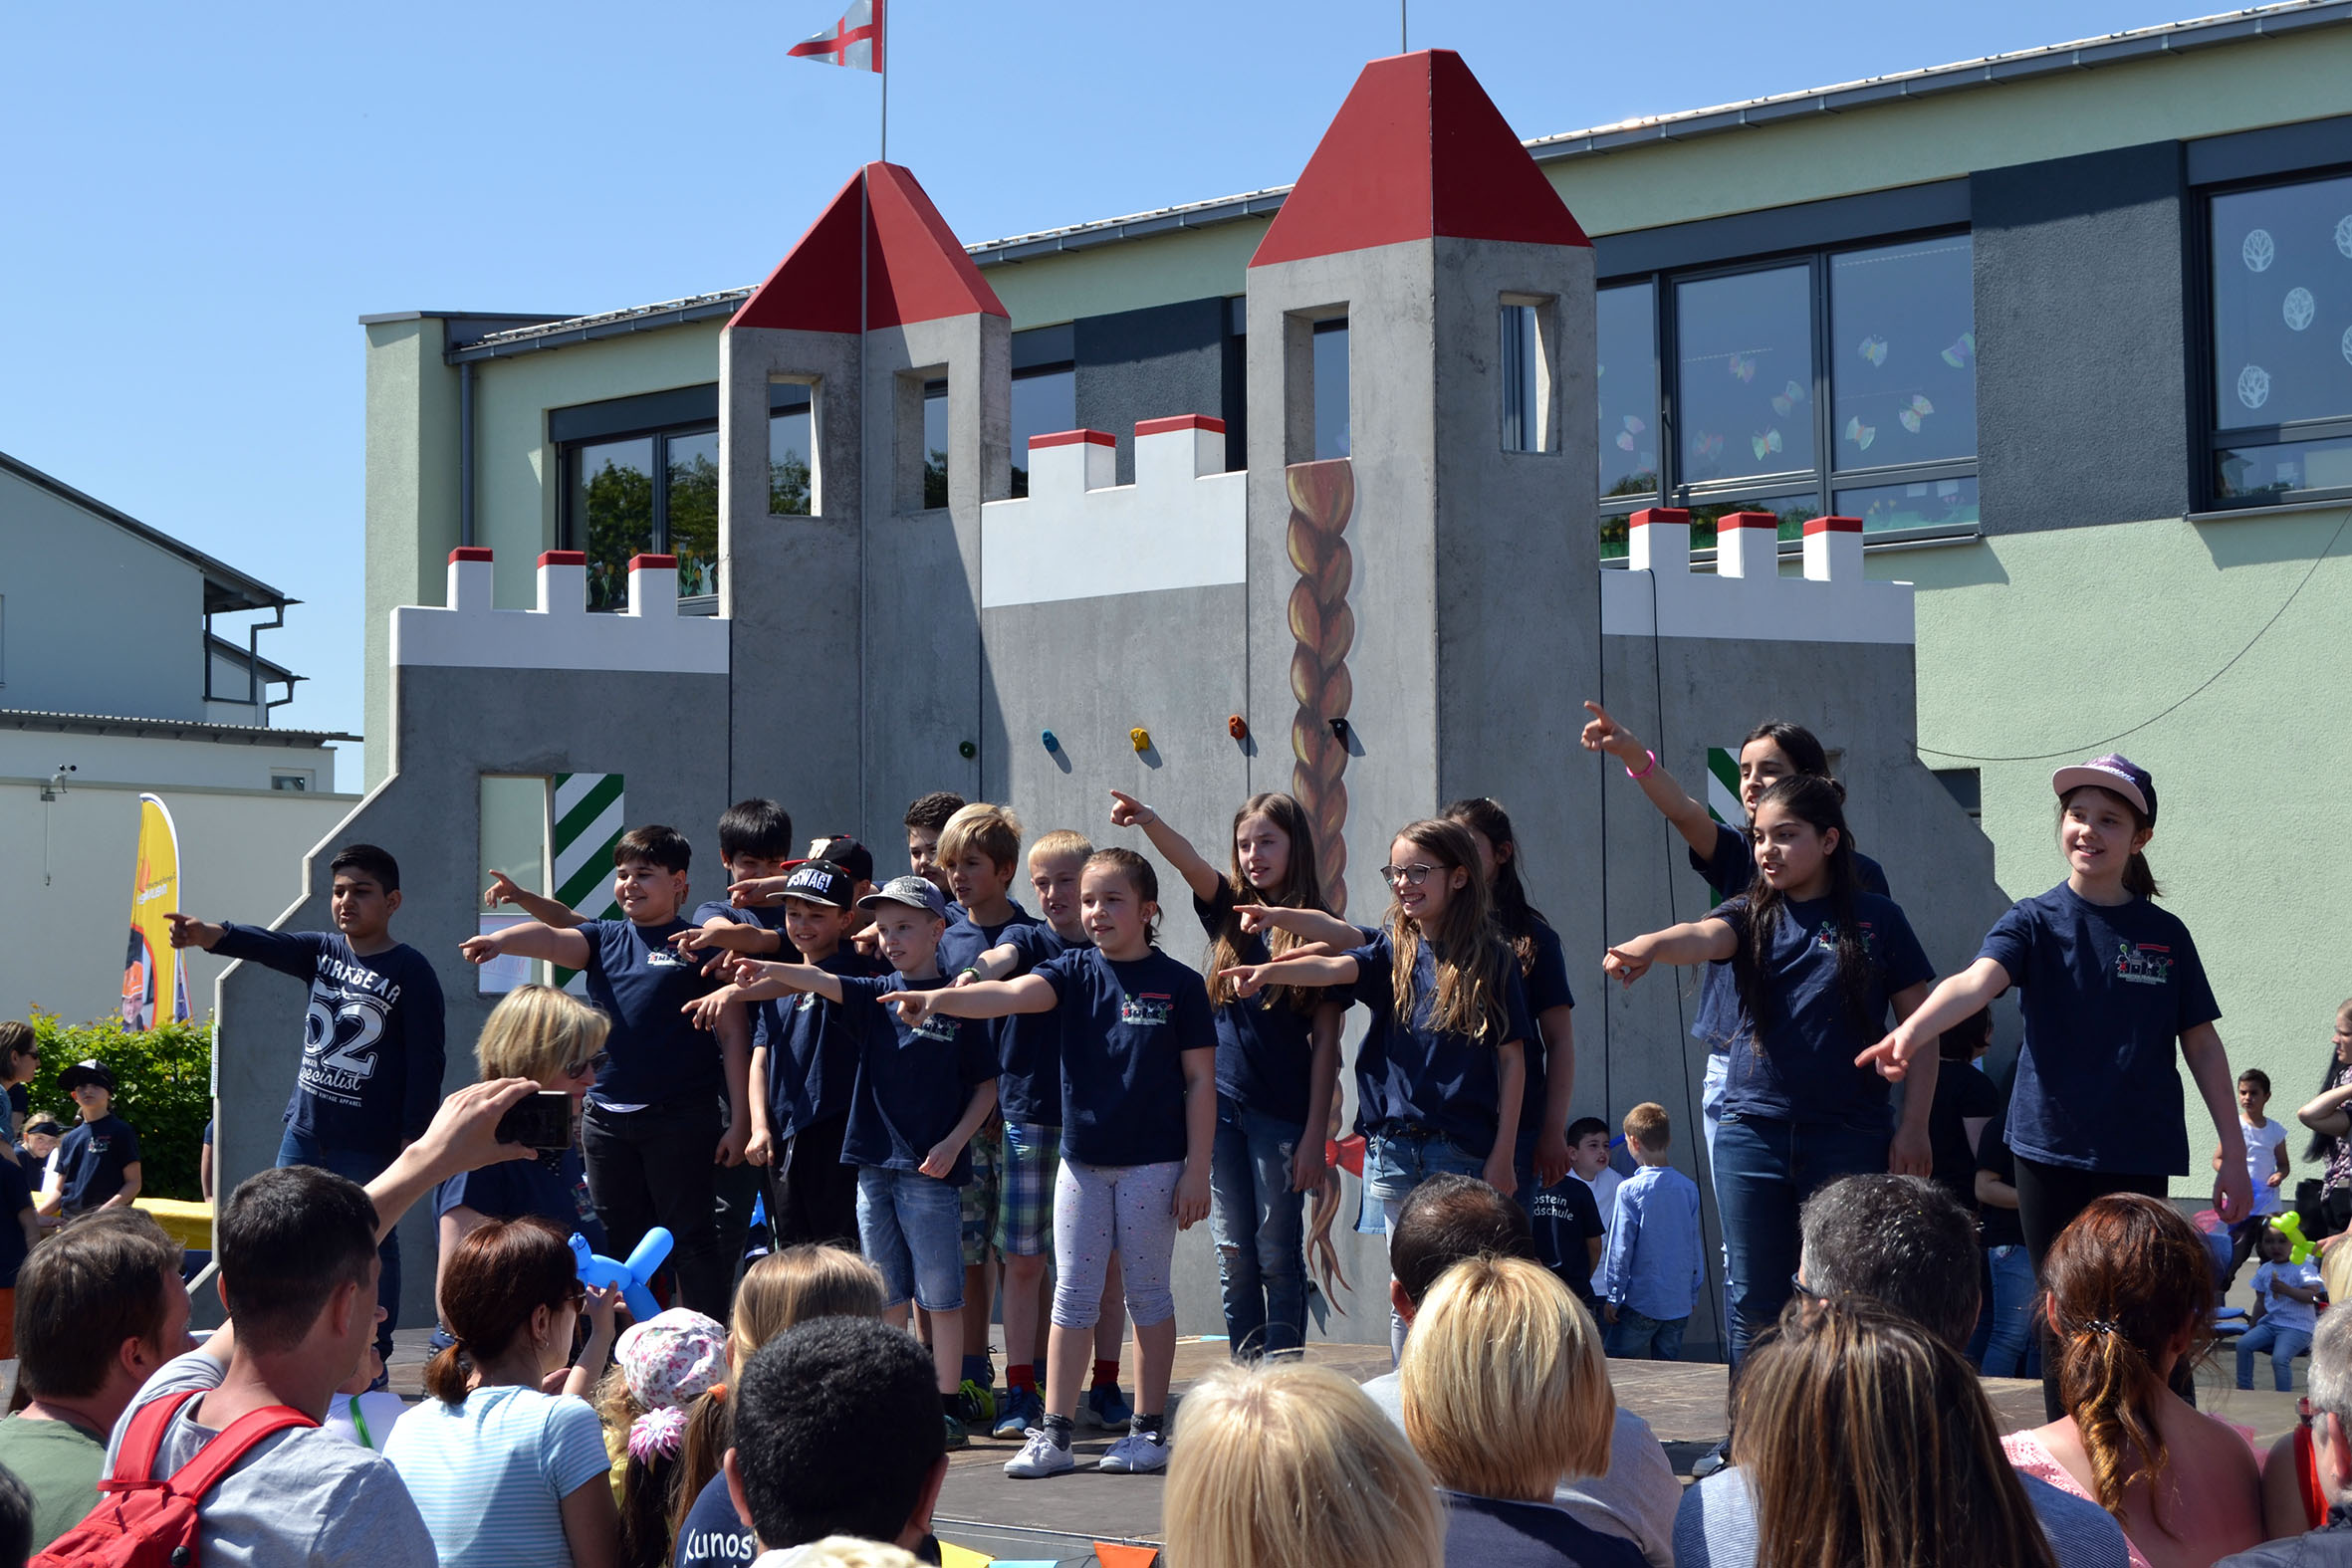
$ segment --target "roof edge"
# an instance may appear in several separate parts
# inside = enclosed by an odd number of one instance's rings
[[[216,578],[259,601],[250,608],[276,608],[300,602],[287,594],[250,575],[6,453],[0,451],[0,469],[89,512],[189,562],[210,578]]]

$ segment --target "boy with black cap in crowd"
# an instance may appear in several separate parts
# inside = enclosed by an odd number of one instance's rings
[[[53,1173],[47,1179],[38,1205],[39,1213],[71,1220],[105,1209],[128,1207],[140,1193],[142,1182],[139,1144],[134,1130],[111,1112],[116,1080],[109,1069],[94,1059],[65,1068],[58,1077],[59,1086],[71,1094],[83,1119],[63,1137]]]

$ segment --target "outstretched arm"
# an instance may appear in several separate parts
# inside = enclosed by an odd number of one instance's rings
[[[505,872],[493,870],[491,885],[485,891],[483,902],[493,910],[504,904],[512,904],[540,923],[560,929],[570,929],[583,924],[586,918],[559,900],[524,889]]]
[[[376,1212],[376,1236],[379,1241],[391,1232],[404,1212],[427,1191],[452,1175],[511,1160],[535,1157],[536,1151],[525,1145],[497,1141],[496,1129],[505,1112],[540,1088],[535,1079],[510,1078],[472,1084],[445,1098],[424,1134],[404,1147],[385,1170],[364,1186]]]
[[[897,1008],[902,1018],[911,1026],[934,1014],[970,1019],[1052,1011],[1058,1004],[1058,994],[1050,982],[1033,973],[1009,981],[979,982],[967,986],[885,994],[879,1001]]]
[[[460,944],[461,954],[470,963],[481,964],[500,956],[518,956],[549,961],[568,969],[579,970],[587,968],[592,955],[588,939],[578,928],[560,928],[544,922],[535,921],[466,939]]]
[[[1933,1058],[1942,1032],[1987,1007],[2013,984],[2007,972],[1996,959],[1981,957],[1964,970],[1945,979],[1881,1040],[1855,1057],[1855,1065],[1874,1066],[1891,1080],[1899,1080],[1922,1055]],[[2234,1110],[2230,1121],[2234,1130]]]
[[[1582,704],[1593,717],[1583,728],[1579,741],[1585,750],[1605,753],[1620,760],[1653,805],[1673,824],[1692,848],[1704,857],[1713,855],[1717,840],[1717,825],[1702,802],[1692,797],[1630,731],[1625,729],[1596,702]]]
[[[979,955],[971,964],[958,972],[950,984],[958,986],[1001,979],[1021,963],[1020,949],[1010,943],[1002,943]]]
[[[1361,967],[1355,959],[1342,955],[1294,955],[1266,964],[1237,967],[1219,972],[1218,979],[1234,981],[1238,998],[1247,1000],[1268,986],[1292,986],[1322,987],[1354,985],[1359,976]]]
[[[837,976],[817,966],[768,962],[740,958],[732,967],[734,1000],[749,1001],[771,1000],[798,993],[812,993],[836,1004],[842,1000],[843,992]],[[701,1004],[687,1004],[690,1011]]]
[[[1637,937],[1606,950],[1603,972],[1628,988],[1654,965],[1689,966],[1732,959],[1737,949],[1737,936],[1728,921],[1712,916],[1696,922],[1685,923]]]
[[[1175,868],[1197,899],[1212,901],[1223,884],[1222,876],[1188,839],[1164,822],[1156,809],[1123,792],[1113,789],[1110,819],[1114,827],[1140,827],[1157,852]]]
[[[1285,930],[1306,943],[1319,944],[1341,954],[1360,945],[1364,939],[1357,927],[1319,909],[1254,905],[1237,905],[1236,913],[1243,930],[1250,934],[1262,934],[1270,928]]]

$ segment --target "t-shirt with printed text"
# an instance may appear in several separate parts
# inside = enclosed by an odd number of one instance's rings
[[[860,1056],[841,1151],[841,1164],[917,1173],[932,1149],[954,1130],[976,1085],[993,1080],[999,1071],[995,1052],[979,1028],[967,1020],[934,1014],[913,1026],[877,999],[893,992],[938,989],[946,984],[944,976],[917,980],[894,974],[883,978],[841,977],[844,1006],[883,1017],[880,1028],[859,1019]],[[943,1180],[959,1188],[970,1178],[971,1160],[968,1142]]]
[[[1074,949],[1038,967],[1034,973],[1055,988],[1061,1021],[1062,1154],[1084,1165],[1124,1167],[1182,1161],[1188,1157],[1184,1056],[1194,1050],[1215,1052],[1216,1040],[1205,985],[1197,973],[1155,948],[1139,960],[1113,961],[1096,948]]]
[[[1500,1079],[1497,1066],[1499,1045],[1531,1038],[1532,1027],[1517,963],[1505,954],[1499,968],[1504,1028],[1500,1040],[1477,1040],[1433,1025],[1438,992],[1437,958],[1429,941],[1416,942],[1409,1017],[1395,1016],[1393,938],[1384,930],[1348,954],[1360,970],[1351,995],[1370,1011],[1372,1020],[1357,1056],[1358,1130],[1374,1133],[1387,1123],[1408,1123],[1439,1131],[1474,1155],[1492,1150],[1498,1136]]]
[[[588,1000],[612,1021],[605,1043],[606,1064],[590,1092],[591,1104],[616,1108],[656,1105],[693,1097],[714,1103],[724,1090],[721,1050],[716,1033],[698,1028],[683,1009],[687,1004],[718,988],[720,981],[701,975],[699,957],[677,953],[668,939],[690,927],[683,919],[645,925],[626,920],[591,920],[577,928],[589,946],[585,976]]]

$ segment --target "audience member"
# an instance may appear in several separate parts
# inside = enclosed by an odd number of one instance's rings
[[[762,1346],[798,1323],[833,1316],[881,1318],[887,1288],[879,1270],[857,1253],[833,1246],[803,1243],[763,1257],[749,1267],[737,1289],[728,1337],[729,1385],[739,1389],[745,1367]],[[678,1494],[681,1514],[673,1526],[676,1568],[739,1568],[752,1562],[758,1551],[746,1523],[737,1512],[723,1472],[723,1456],[732,1438],[733,1404],[724,1385],[708,1391],[690,1407],[682,1451]]]
[[[1999,1428],[1974,1372],[1946,1336],[1863,1294],[1792,1298],[1775,1333],[1762,1339],[1744,1369],[1732,1467],[1695,1485],[1685,1499],[1676,1525],[1676,1561],[1686,1568],[1799,1568],[1819,1564],[1934,1564],[1941,1568],[2049,1568],[2061,1561],[1999,1446]]]
[[[689,1406],[722,1382],[728,1371],[725,1329],[708,1315],[674,1307],[628,1329],[619,1339],[612,1369],[595,1394],[620,1514],[620,1561],[628,1568],[662,1568],[672,1557],[671,1522],[679,1515],[681,1463]]]
[[[1386,1420],[1364,1393],[1327,1368],[1278,1360],[1217,1367],[1189,1389],[1181,1404],[1163,1507],[1167,1555],[1187,1568],[1430,1568],[1446,1558],[1442,1514],[1429,1472],[1392,1418]]]
[[[95,1060],[87,1060],[66,1068],[59,1076],[59,1086],[72,1095],[82,1120],[60,1141],[56,1159],[46,1172],[38,1203],[39,1213],[71,1221],[99,1211],[129,1207],[141,1191],[143,1174],[136,1132],[111,1110],[117,1083],[110,1069]]]
[[[1449,1268],[1419,1306],[1399,1368],[1406,1435],[1447,1496],[1447,1568],[1642,1568],[1645,1558],[1633,1542],[1592,1529],[1551,1503],[1562,1479],[1606,1472],[1616,1405],[1596,1324],[1562,1283],[1535,1261],[1487,1255],[1467,1259]]]
[[[2292,1360],[2310,1346],[2316,1325],[2317,1305],[2324,1293],[2319,1270],[2312,1262],[2292,1262],[2290,1237],[2261,1221],[2258,1243],[2263,1259],[2252,1279],[2256,1307],[2255,1322],[2240,1335],[2235,1346],[2237,1389],[2252,1389],[2252,1362],[2256,1354],[2267,1350],[2272,1360],[2275,1392],[2292,1392]]]
[[[1598,1287],[1607,1324],[1606,1349],[1610,1356],[1679,1361],[1685,1328],[1704,1287],[1700,1192],[1693,1181],[1670,1165],[1671,1127],[1666,1109],[1652,1101],[1633,1107],[1624,1120],[1625,1140],[1638,1169],[1620,1185]]]
[[[1392,1306],[1409,1330],[1430,1290],[1447,1269],[1464,1259],[1484,1255],[1531,1259],[1536,1255],[1523,1207],[1476,1178],[1447,1174],[1430,1178],[1409,1195],[1399,1213],[1390,1245]],[[1606,1473],[1561,1481],[1552,1500],[1582,1523],[1602,1533],[1631,1540],[1655,1568],[1672,1564],[1672,1534],[1682,1487],[1669,1460],[1644,1419],[1620,1407],[1614,1415]],[[1391,1373],[1363,1384],[1363,1392],[1403,1430],[1401,1374]]]
[[[844,1535],[835,1535],[802,1546],[768,1553],[759,1560],[768,1568],[917,1568],[921,1560],[903,1548]]]
[[[202,1346],[164,1365],[140,1390],[128,1414],[160,1401],[174,1401],[154,1466],[157,1477],[174,1473],[220,1432],[245,1414],[284,1404],[316,1421],[327,1411],[333,1391],[353,1376],[374,1334],[379,1239],[435,1181],[527,1150],[495,1141],[498,1119],[535,1087],[525,1079],[461,1089],[366,1188],[316,1167],[293,1166],[262,1172],[235,1189],[216,1224],[218,1286],[231,1320]],[[380,1456],[310,1426],[267,1437],[206,1495],[199,1509],[198,1560],[270,1568],[361,1561],[373,1568],[435,1568],[435,1544],[397,1472]],[[108,1452],[110,1471],[129,1421],[124,1420]]]
[[[365,1449],[381,1453],[394,1425],[408,1409],[404,1401],[388,1389],[374,1386],[384,1375],[384,1362],[371,1343],[352,1377],[336,1389],[322,1426],[333,1434]]]
[[[0,1568],[23,1568],[32,1550],[31,1540],[35,1510],[34,1498],[24,1482],[5,1468],[0,1468]]]
[[[471,1232],[443,1266],[439,1303],[454,1343],[436,1353],[425,1372],[426,1400],[399,1420],[382,1451],[405,1482],[434,1541],[442,1568],[608,1568],[617,1558],[618,1526],[598,1418],[582,1397],[588,1376],[577,1367],[563,1395],[542,1393],[542,1385],[567,1362],[584,1305],[591,1320],[590,1347],[597,1364],[610,1340],[615,1298],[607,1289],[589,1301],[565,1234],[543,1220],[492,1221]]]
[[[150,1375],[188,1348],[189,1299],[180,1279],[182,1248],[144,1212],[124,1210],[94,1217],[36,1247],[21,1269],[14,1317],[22,1410],[0,1421],[0,1463],[22,1480],[32,1495],[32,1550],[39,1550],[84,1518],[97,1504],[109,1433]]]
[[[2201,1414],[2167,1386],[2178,1367],[2195,1362],[2208,1347],[2214,1286],[2210,1253],[2196,1230],[2162,1199],[2119,1193],[2094,1200],[2054,1240],[2044,1260],[2045,1313],[2057,1347],[2057,1378],[2066,1415],[2040,1428],[2011,1435],[2003,1444],[2016,1467],[2100,1504],[2124,1527],[2134,1566],[2205,1565],[2263,1539],[2260,1483],[2246,1434]]]
[[[41,1054],[35,1029],[28,1021],[10,1019],[0,1021],[0,1083],[6,1086],[9,1114],[7,1133],[11,1143],[20,1136],[30,1112],[30,1083],[40,1070]]]
[[[2321,1521],[2306,1533],[2271,1542],[2224,1559],[2216,1568],[2327,1568],[2331,1565],[2352,1565],[2352,1314],[2333,1310],[2323,1315],[2313,1341],[2307,1393],[2303,1403],[2305,1430],[2310,1434],[2310,1489]]]
[[[947,1461],[931,1355],[905,1331],[867,1318],[836,1316],[799,1324],[754,1353],[735,1392],[736,1430],[724,1465],[731,1496],[765,1552],[781,1550],[843,1535],[916,1549],[925,1541]]]

